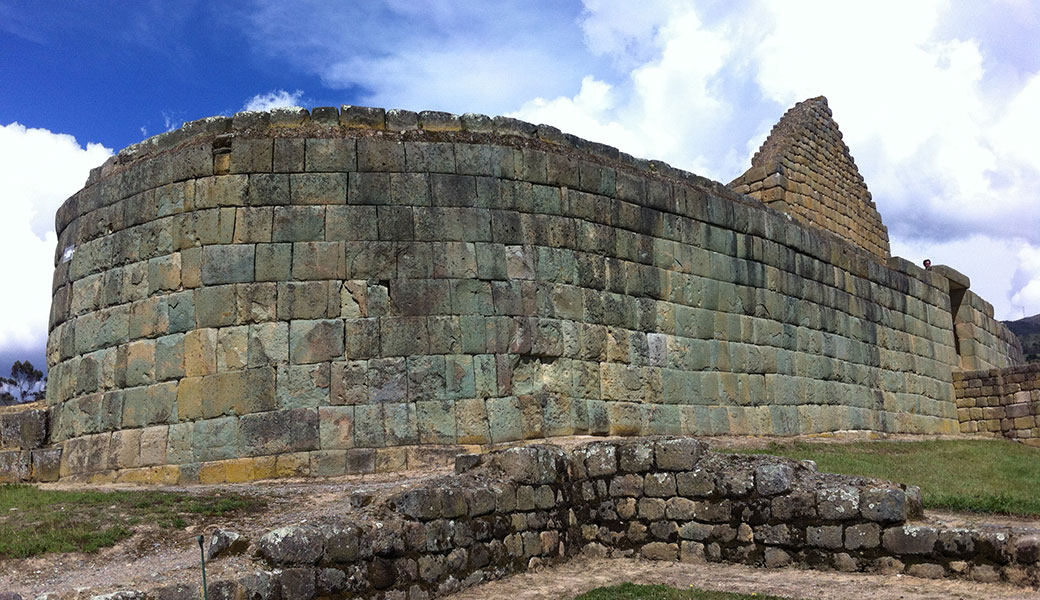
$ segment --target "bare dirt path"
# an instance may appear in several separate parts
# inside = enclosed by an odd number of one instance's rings
[[[321,480],[278,480],[214,486],[150,487],[145,489],[208,495],[230,492],[263,499],[265,506],[262,510],[214,520],[182,529],[162,529],[154,525],[140,527],[134,535],[112,547],[93,553],[50,554],[30,559],[0,559],[0,592],[13,591],[29,599],[44,593],[67,593],[79,588],[88,588],[94,593],[177,583],[198,583],[200,576],[200,553],[195,537],[218,527],[231,529],[254,541],[272,528],[347,514],[357,508],[357,504],[450,472],[447,468],[399,473],[341,477]],[[210,580],[242,574],[264,567],[240,556],[223,558],[206,566]],[[46,484],[41,486],[50,489],[143,489],[124,485],[93,486]]]
[[[631,559],[576,559],[567,563],[517,575],[477,586],[448,597],[451,600],[567,600],[595,588],[630,582],[641,584],[662,584],[677,588],[696,588],[752,594],[770,594],[791,598],[810,600],[845,600],[864,598],[875,600],[1022,600],[1040,598],[1040,591],[1003,584],[977,583],[951,579],[931,580],[899,575],[891,576],[791,569],[757,569],[739,565],[654,562]]]

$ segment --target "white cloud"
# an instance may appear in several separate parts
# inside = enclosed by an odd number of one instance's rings
[[[0,220],[0,253],[5,259],[0,267],[0,279],[7,282],[5,294],[0,295],[0,351],[18,350],[39,351],[46,342],[56,239],[53,222],[55,211],[64,200],[82,187],[91,168],[101,165],[113,151],[98,144],[79,145],[72,136],[24,126],[16,122],[0,127],[0,179],[5,185],[4,218]]]
[[[299,105],[303,93],[300,89],[292,92],[280,89],[261,94],[257,94],[248,100],[241,110],[248,111],[266,111],[275,108]]]
[[[1040,246],[1021,244],[1017,253],[1018,267],[1013,278],[1017,291],[1011,296],[1011,304],[1021,310],[1021,314],[1017,314],[1013,311],[1011,318],[1019,318],[1023,316],[1029,316],[1033,313],[1027,313],[1026,307],[1035,307],[1040,306]]]
[[[432,0],[421,2],[386,0],[359,3],[285,2],[278,0],[256,0],[233,19],[258,51],[320,77],[327,87],[344,91],[355,102],[391,108],[501,114],[515,108],[521,99],[574,92],[584,74],[595,73],[595,59],[585,52],[581,32],[574,24],[579,12],[571,5],[550,0],[523,2],[487,2],[483,0]]]

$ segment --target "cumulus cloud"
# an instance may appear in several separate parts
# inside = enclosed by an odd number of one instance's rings
[[[583,75],[595,69],[584,50],[582,31],[574,24],[580,12],[569,4],[547,0],[524,2],[487,2],[483,0],[432,0],[420,3],[390,0],[354,3],[330,3],[315,1],[288,3],[278,0],[255,0],[233,16],[259,53],[288,62],[302,71],[319,76],[326,87],[342,90],[356,102],[389,108],[427,109],[501,114],[515,108],[519,100],[547,94],[574,93]]]
[[[303,95],[301,90],[290,92],[280,89],[261,94],[258,94],[249,99],[244,105],[242,110],[247,111],[265,111],[280,107],[294,106],[298,106]]]
[[[46,341],[56,240],[53,222],[55,211],[65,199],[82,187],[91,169],[103,163],[113,152],[98,144],[81,145],[71,136],[42,129],[28,128],[16,122],[0,127],[0,179],[5,185],[4,217],[0,222],[0,256],[4,256],[0,278],[6,282],[4,294],[0,295],[0,353],[21,352],[38,356]]]

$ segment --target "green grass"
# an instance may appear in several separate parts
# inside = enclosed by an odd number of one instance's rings
[[[182,529],[191,522],[259,507],[258,501],[235,495],[208,496],[202,497],[188,494],[151,491],[68,491],[42,490],[32,485],[0,485],[0,558],[25,558],[51,552],[92,552],[129,537],[144,524],[156,524],[165,529]]]
[[[754,451],[739,450],[743,453],[766,453],[816,461],[820,471],[875,477],[901,483],[920,486],[925,508],[1040,517],[1040,449],[1004,440],[935,440],[935,441],[832,443],[773,443],[766,450]]]
[[[751,595],[695,589],[676,589],[661,585],[636,585],[629,582],[616,586],[595,589],[579,596],[573,600],[788,600],[777,596],[755,594]]]

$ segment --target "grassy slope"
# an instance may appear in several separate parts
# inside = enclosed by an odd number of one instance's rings
[[[1022,344],[1024,352],[1029,360],[1040,361],[1040,315],[1036,315],[1013,321],[1006,321],[1002,322],[1017,335]]]
[[[867,442],[847,444],[795,443],[775,443],[763,452],[816,461],[821,471],[876,477],[902,483],[920,486],[926,508],[1032,516],[1040,516],[1040,449],[1002,440],[938,440],[914,442]]]
[[[0,558],[24,558],[48,552],[90,552],[109,546],[132,535],[135,527],[143,523],[156,524],[164,528],[184,528],[189,520],[225,514],[256,506],[254,501],[231,495],[208,497],[150,491],[119,491],[115,492],[42,490],[30,485],[0,485]]]

